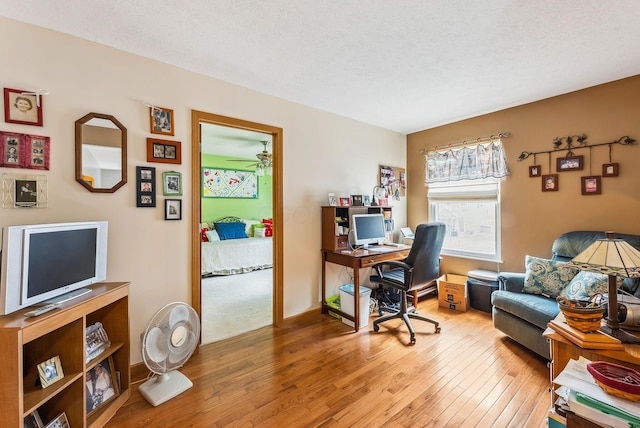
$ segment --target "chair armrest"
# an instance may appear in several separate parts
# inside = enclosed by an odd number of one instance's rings
[[[501,272],[498,276],[499,285],[499,289],[502,290],[520,293],[522,293],[524,284],[525,274],[523,273],[505,272]]]
[[[392,260],[386,261],[380,262],[372,266],[373,269],[375,269],[379,276],[382,276],[382,269],[386,267],[391,268],[401,268],[407,271],[411,271],[413,267],[402,261]]]

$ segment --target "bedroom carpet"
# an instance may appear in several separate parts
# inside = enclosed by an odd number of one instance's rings
[[[202,278],[202,317],[201,324],[203,345],[231,337],[269,325],[273,324],[272,307],[272,278],[273,272],[271,268],[243,274]]]

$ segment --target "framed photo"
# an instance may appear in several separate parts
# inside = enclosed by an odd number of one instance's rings
[[[153,138],[147,138],[147,161],[150,162],[181,164],[181,143],[173,141],[155,139]]]
[[[65,413],[63,412],[46,425],[44,428],[69,428],[70,426],[67,418]]]
[[[30,169],[49,170],[50,146],[50,138],[45,136],[25,135],[25,144],[24,167]]]
[[[350,198],[348,197],[340,197],[340,206],[344,206],[345,207],[350,206]]]
[[[181,220],[182,216],[182,199],[165,199],[165,220]]]
[[[112,345],[103,327],[103,325],[99,322],[86,328],[86,361],[87,363],[101,354]]]
[[[2,179],[2,204],[3,208],[47,208],[47,179],[46,175],[25,175],[3,174]]]
[[[582,195],[597,195],[601,194],[601,176],[586,176],[581,178],[582,187],[581,185]]]
[[[156,207],[155,177],[155,172],[156,168],[152,167],[146,167],[136,166],[136,207]]]
[[[542,175],[541,172],[541,165],[534,165],[529,167],[529,177],[538,177]]]
[[[88,370],[86,374],[86,411],[88,416],[103,405],[116,398],[119,393],[118,385],[115,376],[115,370],[112,356],[109,356]]]
[[[363,205],[368,206],[371,204],[371,200],[369,195],[363,195]]]
[[[37,126],[43,126],[43,114],[42,97],[38,100],[36,94],[26,91],[14,89],[4,88],[4,102],[5,122],[10,123],[14,123]]]
[[[557,159],[557,172],[569,171],[576,170],[583,170],[583,160],[584,158],[581,154],[580,156],[576,156],[560,158]]]
[[[24,421],[23,426],[25,428],[44,428],[44,426],[39,414],[37,410],[36,410],[24,417]]]
[[[150,109],[150,132],[153,134],[160,134],[164,135],[173,136],[174,134],[174,114],[173,110],[161,107],[152,106]]]
[[[353,206],[363,206],[363,199],[362,195],[351,195],[351,202]]]
[[[256,174],[252,171],[233,170],[217,168],[202,167],[202,197],[222,198],[258,199],[258,182]]]
[[[0,166],[5,167],[22,168],[24,163],[24,137],[22,134],[0,131]]]
[[[163,192],[164,196],[182,196],[182,176],[180,172],[172,171],[163,172]]]
[[[602,176],[605,177],[615,177],[619,175],[619,164],[617,163],[604,163],[602,167]]]
[[[329,193],[328,195],[329,205],[332,206],[337,206],[337,199],[335,194],[333,193]]]
[[[547,175],[542,175],[542,191],[545,192],[554,191],[558,191],[559,185],[558,176],[559,178],[558,174],[551,174]]]
[[[64,374],[59,356],[56,356],[42,363],[38,364],[38,372],[41,385],[43,389],[63,378]]]

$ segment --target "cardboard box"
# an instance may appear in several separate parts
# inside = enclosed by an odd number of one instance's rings
[[[468,308],[468,294],[466,284],[467,278],[466,276],[451,274],[444,274],[437,280],[438,288],[439,307],[450,309],[463,312],[466,312]]]

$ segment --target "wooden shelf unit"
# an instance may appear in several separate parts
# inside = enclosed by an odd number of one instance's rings
[[[388,206],[351,206],[347,207],[333,206],[322,206],[322,250],[332,251],[336,251],[348,249],[348,234],[338,235],[338,226],[347,227],[350,231],[350,219],[353,214],[373,214],[382,213],[386,219],[392,219],[392,207]]]
[[[9,426],[22,427],[25,416],[37,409],[45,425],[64,411],[71,427],[103,427],[130,396],[130,352],[128,306],[129,284],[125,282],[111,283],[102,282],[88,287],[92,292],[63,304],[57,309],[34,318],[24,318],[26,309],[0,317],[0,407],[3,422]],[[120,391],[117,397],[106,403],[88,417],[85,408],[87,371],[108,356],[112,356],[116,370],[120,372]],[[98,321],[102,323],[112,345],[99,356],[87,363],[85,356],[86,340],[85,329]],[[64,377],[46,388],[39,387],[37,365],[57,355],[60,356]]]

